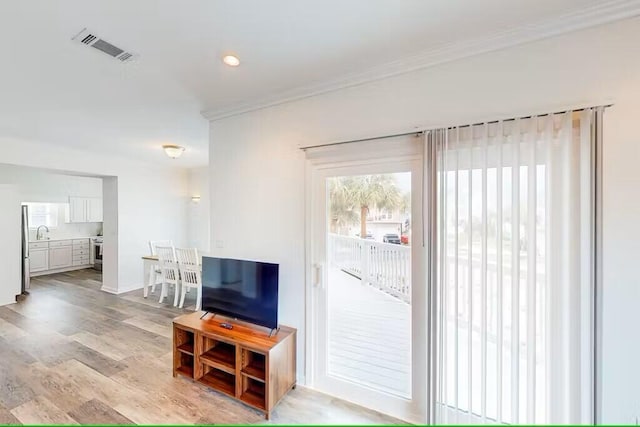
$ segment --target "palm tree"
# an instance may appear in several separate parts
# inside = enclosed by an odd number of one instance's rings
[[[401,195],[400,203],[398,207],[400,211],[401,214],[407,214],[411,212],[411,195],[410,191],[405,193]]]
[[[335,178],[330,181],[330,193],[332,208],[332,218],[350,221],[354,223],[353,219],[357,214],[356,210],[359,210],[360,222],[360,238],[367,238],[366,221],[369,210],[373,207],[392,210],[398,208],[401,204],[401,196],[393,174],[378,174]],[[334,216],[334,205],[336,209]]]
[[[350,198],[348,188],[341,182],[343,178],[330,178],[329,181],[330,209],[330,229],[332,233],[339,233],[350,225],[356,224],[358,221],[359,215],[355,213],[353,202]]]

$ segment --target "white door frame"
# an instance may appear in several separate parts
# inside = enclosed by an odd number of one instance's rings
[[[312,158],[307,162],[305,188],[306,186],[306,297],[306,384],[313,388],[318,385],[317,371],[318,331],[318,307],[316,283],[324,287],[327,277],[325,266],[320,269],[315,268],[317,239],[315,227],[318,223],[319,206],[315,205],[321,199],[314,197],[319,182],[325,183],[325,177],[341,175],[339,171],[344,170],[343,175],[354,175],[375,173],[396,172],[403,170],[412,171],[412,241],[412,341],[412,399],[400,404],[391,404],[386,409],[379,406],[379,392],[372,392],[371,396],[358,396],[363,398],[360,403],[412,422],[422,423],[426,422],[427,393],[427,313],[428,309],[426,284],[424,268],[425,252],[422,227],[423,162],[421,141],[406,139],[399,144],[404,144],[404,150],[394,150],[395,156],[389,156],[389,144],[375,156],[371,150],[364,151],[369,159],[359,160],[352,150],[345,156],[336,155],[333,149],[330,158],[326,158],[322,161]],[[366,401],[378,399],[378,403],[367,405]],[[334,394],[338,397],[346,398],[337,390]],[[419,199],[415,200],[415,195],[420,195]],[[421,377],[424,381],[415,381]]]

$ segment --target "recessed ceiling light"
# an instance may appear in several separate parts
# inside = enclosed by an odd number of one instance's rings
[[[225,64],[229,66],[234,67],[238,66],[240,63],[240,62],[239,58],[233,55],[225,55],[222,60]]]

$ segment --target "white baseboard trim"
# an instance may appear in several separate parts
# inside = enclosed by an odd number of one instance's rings
[[[135,284],[134,285],[130,285],[130,286],[123,289],[117,288],[119,289],[115,289],[108,287],[102,286],[101,289],[102,291],[113,294],[118,295],[122,294],[136,290],[140,290],[143,289],[143,285]]]
[[[7,305],[14,304],[16,304],[17,301],[14,299],[12,300],[4,301],[0,301],[0,307]]]
[[[86,264],[84,265],[74,266],[62,268],[55,269],[51,269],[37,272],[30,273],[30,277],[36,277],[53,274],[66,272],[93,268],[94,265]]]
[[[104,292],[110,293],[111,294],[115,294],[117,295],[118,293],[117,289],[110,288],[108,287],[102,286],[100,290]]]

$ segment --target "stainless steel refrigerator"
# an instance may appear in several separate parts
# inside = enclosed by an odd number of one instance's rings
[[[21,293],[24,295],[28,294],[28,290],[30,287],[30,276],[29,243],[29,223],[28,206],[24,205],[22,207],[22,282]]]

